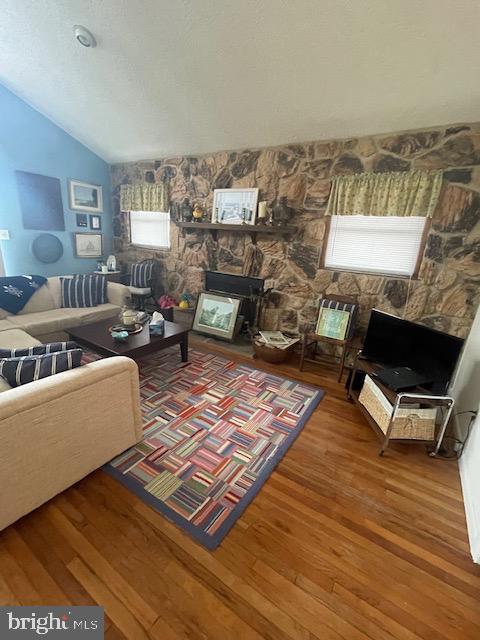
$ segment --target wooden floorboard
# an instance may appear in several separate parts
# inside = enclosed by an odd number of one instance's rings
[[[320,386],[326,391],[325,397],[266,484],[215,552],[207,551],[100,469],[0,534],[0,604],[102,604],[106,611],[106,639],[213,640],[480,640],[480,568],[471,561],[457,463],[428,458],[422,445],[393,445],[382,459],[378,456],[379,442],[355,406],[345,400],[345,392],[332,369],[307,368],[301,375],[294,365],[271,366],[250,361],[252,365]]]

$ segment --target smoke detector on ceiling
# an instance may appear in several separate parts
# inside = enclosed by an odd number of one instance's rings
[[[81,25],[74,25],[74,34],[77,41],[83,46],[89,48],[93,48],[97,45],[95,38],[91,32],[87,29]]]

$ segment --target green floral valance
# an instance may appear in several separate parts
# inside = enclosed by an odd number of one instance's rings
[[[169,210],[168,193],[166,186],[162,184],[137,183],[139,184],[121,185],[120,196],[120,209],[123,211],[160,211],[165,212]]]
[[[333,179],[327,208],[326,215],[363,215],[386,216],[410,216],[431,217],[435,209],[440,193],[442,182],[442,171],[429,171],[418,170],[409,172],[365,173],[348,176],[338,176]]]

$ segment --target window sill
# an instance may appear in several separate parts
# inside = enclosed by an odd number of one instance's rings
[[[375,276],[383,278],[388,278],[398,280],[419,280],[418,274],[414,274],[410,276],[397,274],[364,271],[349,269],[342,269],[331,267],[324,266],[320,266],[319,269],[331,272],[340,273],[349,273],[357,275]]]
[[[171,247],[159,246],[153,246],[137,244],[130,243],[128,247],[135,248],[140,248],[153,251],[169,251]]]

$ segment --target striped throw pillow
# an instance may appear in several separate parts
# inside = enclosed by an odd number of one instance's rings
[[[88,279],[92,284],[94,292],[95,290],[94,296],[97,304],[104,304],[108,302],[107,295],[107,287],[108,281],[104,276],[97,274],[81,274],[74,276],[80,279]]]
[[[5,349],[0,349],[0,359],[27,356],[42,355],[61,351],[65,351],[74,349],[78,349],[78,345],[73,341],[69,341],[67,342],[60,342],[52,343],[25,348],[20,348],[11,350]]]
[[[144,261],[146,262],[137,263],[132,265],[130,286],[137,288],[147,288],[151,286],[151,281],[153,276],[154,262],[152,261]]]
[[[81,365],[82,349],[72,349],[74,350],[62,351],[53,353],[34,356],[25,356],[13,358],[8,358],[0,360],[0,374],[8,383],[11,387],[15,387],[68,370],[78,367]]]
[[[61,288],[61,308],[77,308],[92,307],[96,305],[97,293],[96,289],[92,280],[79,276],[75,276],[71,278],[60,278]]]

